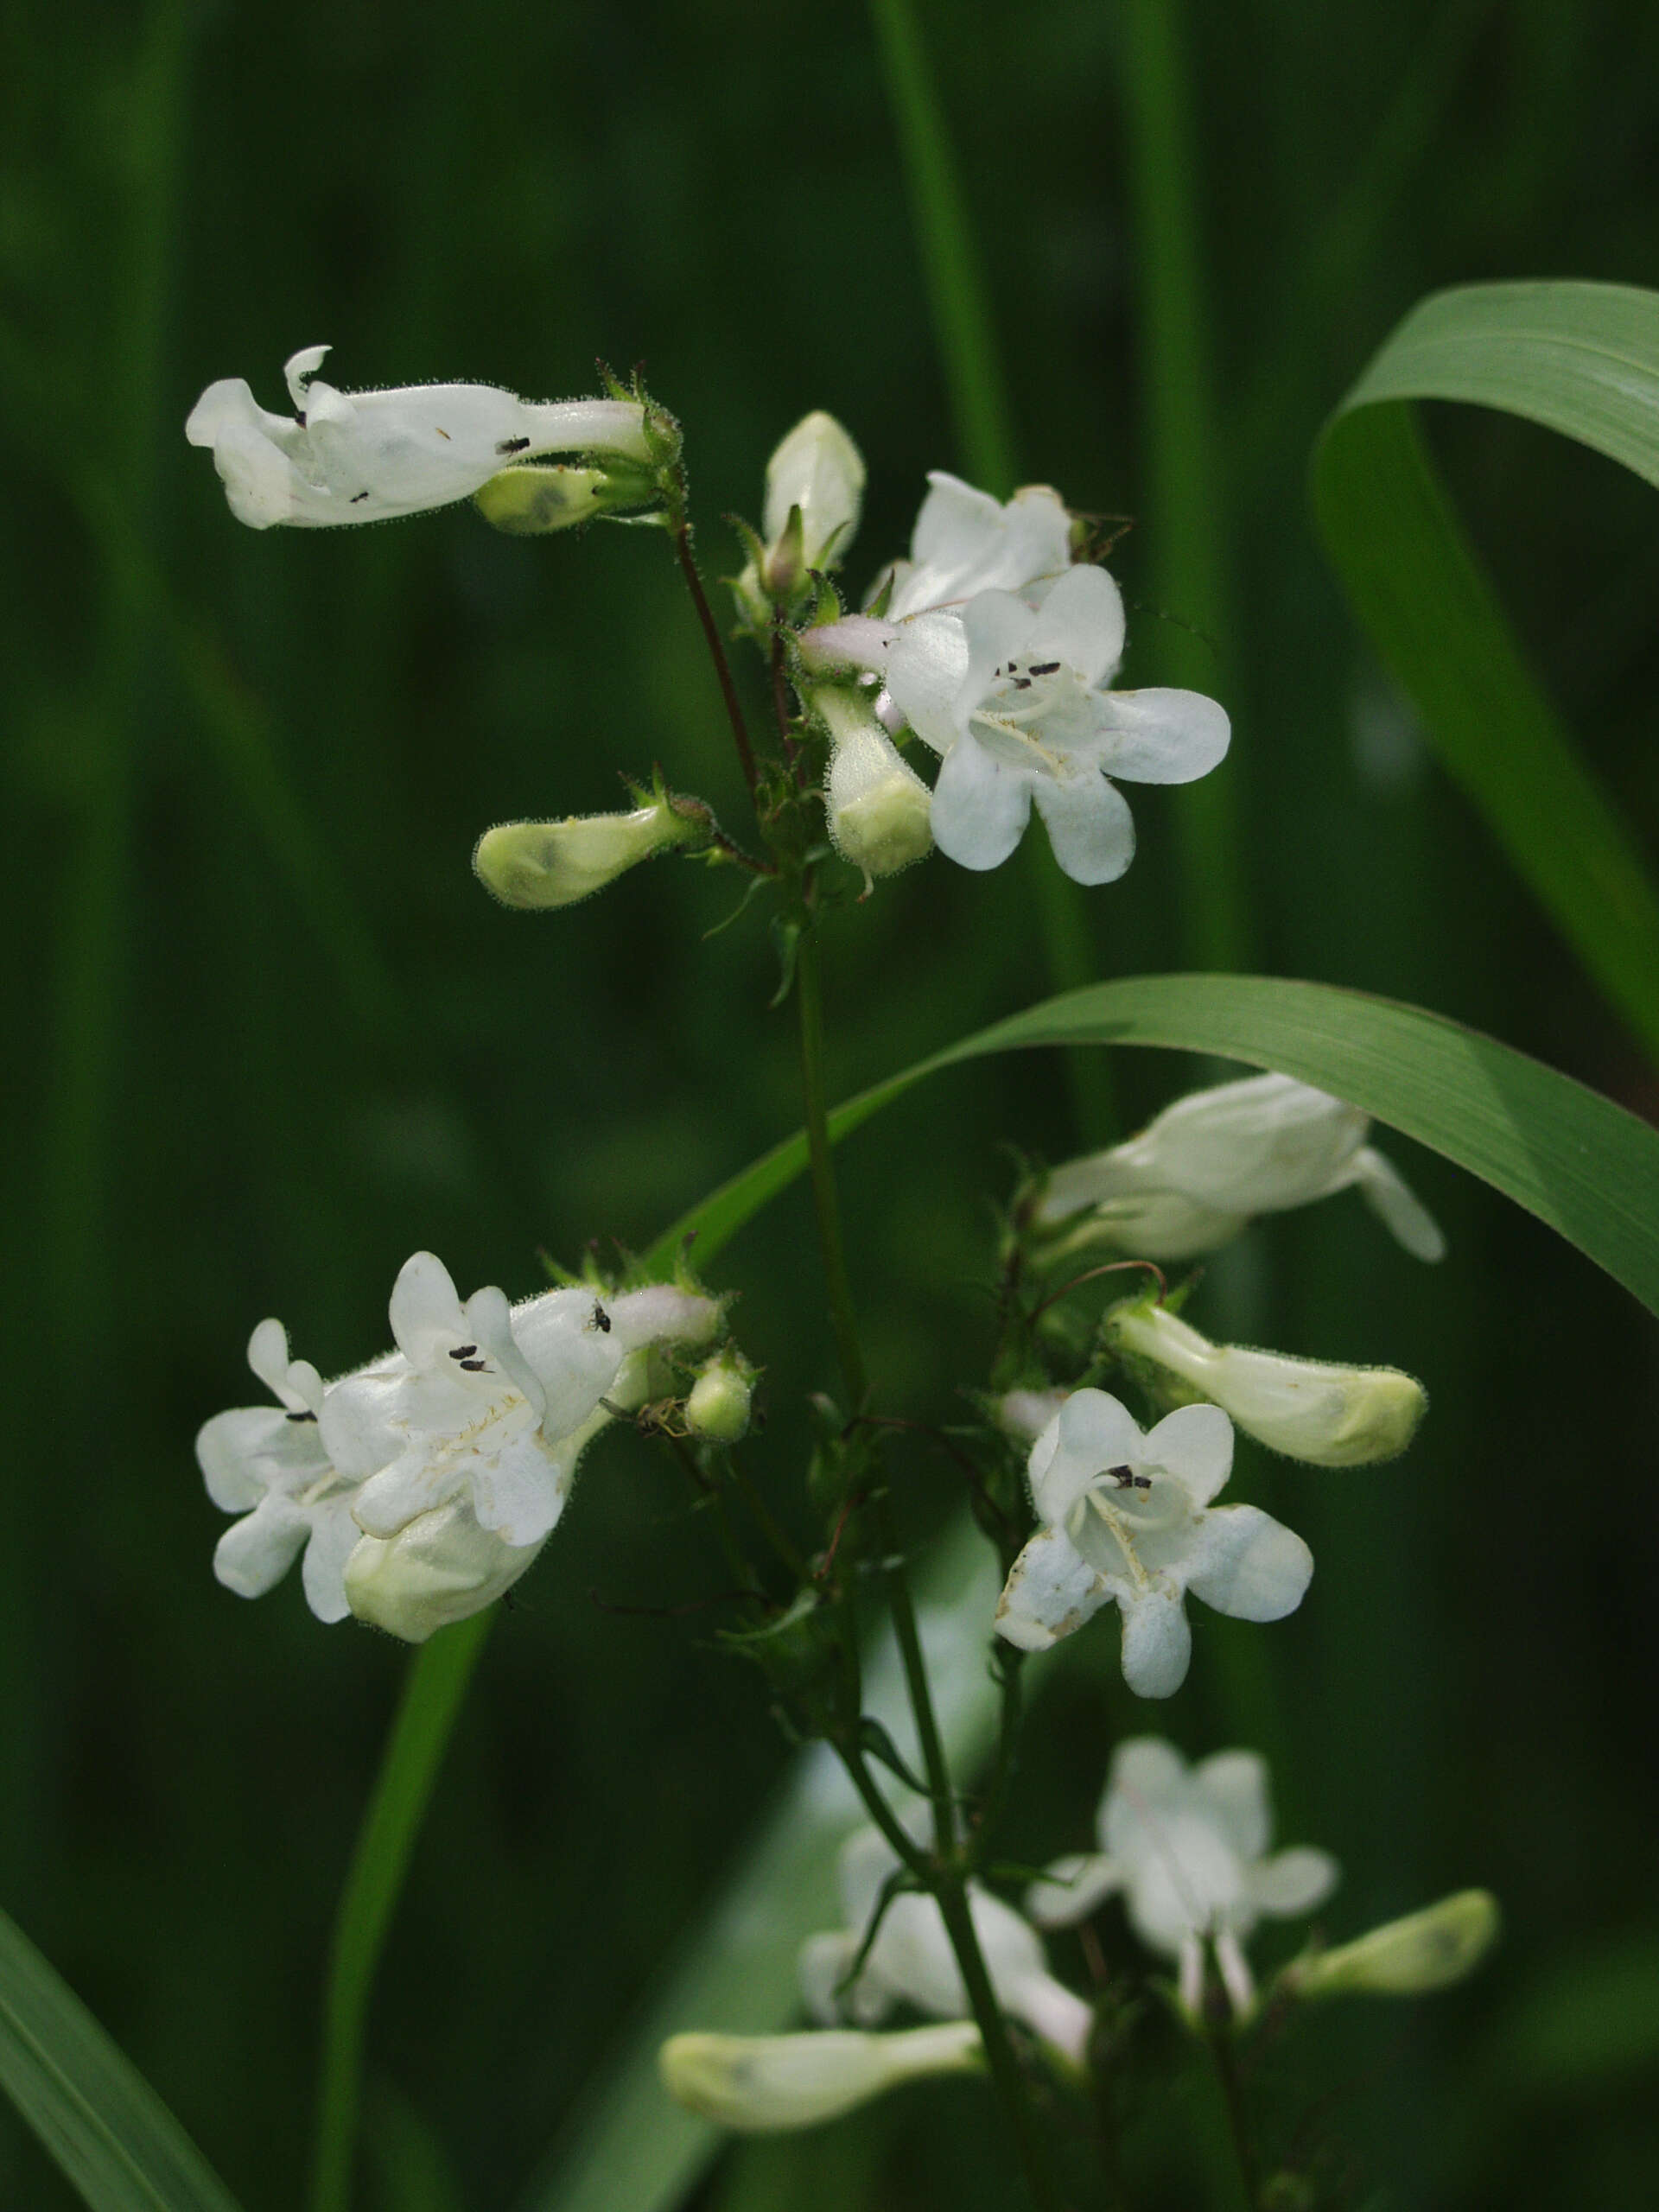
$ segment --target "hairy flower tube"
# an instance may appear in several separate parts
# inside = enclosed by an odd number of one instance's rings
[[[635,866],[666,850],[707,842],[707,818],[680,812],[664,792],[658,792],[633,810],[549,821],[501,823],[483,833],[474,849],[472,864],[480,881],[502,904],[524,910],[551,910],[578,903]]]
[[[1127,1740],[1116,1750],[1097,1816],[1098,1853],[1058,1859],[1027,1895],[1027,1911],[1042,1927],[1070,1926],[1087,1918],[1109,1897],[1122,1893],[1131,1925],[1147,1947],[1178,1961],[1183,2002],[1195,2017],[1201,2010],[1204,1945],[1210,1942],[1236,2015],[1247,2018],[1255,2004],[1254,1981],[1241,1944],[1262,1916],[1300,1916],[1321,1903],[1336,1885],[1338,1869],[1327,1853],[1304,1847],[1267,1855],[1272,1828],[1266,1762],[1254,1751],[1231,1751],[1213,1755],[1190,1769],[1179,1752],[1165,1740],[1149,1737]]]
[[[880,2033],[840,2029],[759,2037],[687,2032],[671,2038],[659,2052],[659,2070],[664,2085],[680,2104],[721,2126],[744,2133],[773,2133],[814,2126],[843,2114],[910,2081],[944,2074],[976,2071],[983,2063],[979,2031],[970,2021]]]
[[[899,2003],[943,2020],[964,2020],[972,2011],[938,1903],[931,1895],[903,1891],[890,1898],[857,1974],[852,1971],[899,1859],[877,1829],[855,1830],[842,1848],[837,1870],[845,1928],[810,1937],[800,1954],[800,1981],[808,2012],[827,2026],[846,2019],[865,2027],[875,2025]],[[999,2005],[1073,2063],[1081,2063],[1092,2018],[1090,2007],[1050,1974],[1041,1938],[1020,1915],[976,1884],[969,1885],[969,1902],[975,1930]]]
[[[1453,1894],[1421,1910],[1382,1924],[1348,1944],[1310,1953],[1287,1967],[1279,1985],[1287,1993],[1313,1999],[1347,1994],[1408,1996],[1428,1993],[1455,1983],[1473,1970],[1496,1940],[1501,1925],[1497,1902],[1487,1891],[1471,1890]]]
[[[1042,1527],[1017,1557],[996,1609],[995,1627],[1007,1640],[1026,1649],[1045,1649],[1079,1628],[1108,1602],[1116,1602],[1122,1619],[1122,1664],[1128,1685],[1140,1696],[1165,1697],[1178,1690],[1188,1670],[1192,1641],[1184,1604],[1188,1592],[1222,1613],[1261,1623],[1282,1618],[1298,1606],[1313,1572],[1312,1555],[1301,1538],[1254,1505],[1211,1506],[1231,1471],[1233,1424],[1217,1406],[1193,1405],[1176,1409],[1145,1435],[1120,1401],[1097,1389],[1073,1392],[1033,1444],[1028,1465],[1029,1491]]]
[[[211,449],[234,516],[255,530],[278,524],[332,526],[412,514],[467,499],[519,458],[556,452],[610,454],[636,463],[651,460],[641,404],[611,398],[532,404],[492,386],[450,383],[343,394],[317,373],[330,347],[317,345],[294,354],[283,370],[296,412],[292,419],[262,410],[244,378],[222,379],[206,388],[186,423],[188,442]]]
[[[1102,1332],[1107,1344],[1154,1366],[1224,1410],[1238,1428],[1274,1451],[1314,1465],[1341,1466],[1370,1464],[1395,1458],[1408,1447],[1427,1408],[1427,1393],[1411,1376],[1389,1368],[1351,1367],[1236,1346],[1216,1345],[1166,1307],[1138,1299],[1116,1308],[1106,1317]]]
[[[261,1324],[250,1352],[285,1409],[243,1409],[210,1420],[197,1443],[210,1495],[228,1511],[251,1508],[221,1541],[215,1565],[220,1579],[245,1595],[262,1594],[307,1545],[306,1596],[320,1618],[338,1620],[349,1610],[414,1643],[491,1602],[529,1567],[561,1515],[582,1451],[610,1418],[607,1408],[644,1398],[643,1357],[657,1344],[705,1342],[719,1324],[715,1300],[663,1285],[601,1300],[588,1289],[558,1289],[511,1307],[499,1288],[480,1289],[463,1305],[442,1262],[422,1252],[401,1270],[390,1305],[397,1351],[324,1388],[312,1368],[286,1362],[286,1340],[277,1323]]]
[[[842,855],[870,879],[892,875],[925,856],[932,848],[929,787],[904,760],[868,700],[854,690],[833,685],[809,689],[805,702],[830,735],[830,751],[825,787],[826,819],[832,841]]]
[[[1291,1209],[1355,1186],[1408,1252],[1428,1262],[1443,1257],[1446,1242],[1436,1224],[1389,1160],[1367,1142],[1370,1120],[1362,1110],[1283,1074],[1271,1073],[1201,1090],[1177,1100],[1128,1141],[1060,1166],[1048,1178],[1033,1214],[1037,1227],[1059,1232],[1047,1256],[1052,1260],[1102,1245],[1155,1260],[1181,1260],[1215,1249],[1236,1235],[1256,1215]]]

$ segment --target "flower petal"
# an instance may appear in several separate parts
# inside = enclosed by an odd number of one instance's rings
[[[235,1522],[220,1538],[214,1552],[214,1573],[222,1585],[242,1597],[253,1598],[264,1594],[283,1577],[308,1536],[312,1522],[306,1512],[281,1494],[271,1493],[251,1512]]]
[[[460,1297],[448,1271],[435,1255],[425,1251],[415,1253],[401,1268],[388,1306],[392,1332],[398,1348],[416,1368],[442,1357],[466,1338]]]
[[[1123,602],[1116,583],[1104,569],[1087,564],[1073,566],[1058,579],[1046,596],[1024,643],[1027,656],[1037,661],[1058,658],[1092,687],[1099,684],[1116,669],[1122,653],[1125,632]]]
[[[1331,1893],[1340,1878],[1338,1862],[1327,1853],[1313,1847],[1297,1847],[1283,1851],[1267,1861],[1247,1870],[1247,1880],[1253,1904],[1258,1911],[1274,1916],[1293,1916],[1312,1910]]]
[[[962,607],[960,620],[969,654],[956,702],[957,728],[964,727],[967,712],[984,700],[1000,668],[1023,655],[1037,618],[1023,601],[1005,590],[980,591]]]
[[[275,1408],[262,1407],[226,1410],[209,1419],[198,1433],[194,1448],[210,1499],[222,1510],[238,1513],[256,1507],[271,1485],[271,1478],[283,1459],[302,1446],[294,1433],[302,1424],[288,1424],[285,1415]]]
[[[1044,1929],[1071,1927],[1090,1917],[1105,1900],[1122,1888],[1126,1878],[1125,1871],[1116,1861],[1103,1854],[1071,1854],[1052,1862],[1042,1878],[1027,1889],[1023,1910],[1033,1923]]]
[[[1044,1521],[1052,1525],[1061,1522],[1092,1481],[1109,1468],[1137,1463],[1143,1456],[1146,1440],[1129,1411],[1116,1398],[1099,1389],[1085,1389],[1071,1393],[1033,1449],[1027,1473],[1034,1504]]]
[[[1191,1592],[1217,1611],[1234,1618],[1265,1622],[1283,1618],[1297,1608],[1312,1577],[1313,1563],[1310,1548],[1300,1536],[1253,1505],[1212,1509],[1202,1516],[1185,1557],[1184,1579]]]
[[[1157,1424],[1147,1434],[1141,1457],[1145,1465],[1160,1467],[1179,1478],[1195,1504],[1205,1507],[1225,1485],[1231,1470],[1235,1434],[1230,1417],[1217,1405],[1203,1404],[1179,1408]]]
[[[1447,1243],[1438,1224],[1385,1155],[1366,1145],[1353,1156],[1352,1178],[1365,1202],[1409,1255],[1425,1262],[1436,1263],[1445,1256]]]
[[[406,1425],[398,1418],[413,1370],[399,1355],[372,1370],[342,1378],[327,1391],[319,1421],[322,1447],[340,1475],[356,1481],[372,1476],[399,1457],[407,1444]]]
[[[416,1517],[433,1510],[464,1491],[475,1468],[473,1459],[452,1452],[436,1452],[426,1440],[421,1440],[389,1465],[368,1477],[353,1497],[353,1511],[364,1532],[383,1539],[393,1536]]]
[[[1179,1752],[1162,1738],[1147,1736],[1126,1739],[1119,1744],[1110,1763],[1107,1789],[1099,1808],[1098,1832],[1103,1852],[1130,1867],[1145,1847],[1147,1815],[1176,1808],[1185,1797],[1190,1783],[1186,1764]]]
[[[1084,1624],[1111,1596],[1105,1581],[1083,1560],[1062,1529],[1043,1529],[1028,1542],[1015,1560],[998,1605],[994,1626],[1007,1640],[1027,1650],[1046,1649]]]
[[[886,659],[886,690],[908,723],[936,753],[948,753],[957,741],[960,730],[954,709],[968,672],[969,648],[961,619],[951,613],[921,614],[900,625]]]
[[[1031,793],[1029,779],[999,763],[971,737],[959,737],[945,756],[933,794],[931,818],[936,844],[949,858],[970,869],[983,871],[1000,866],[1019,845],[1029,816]]]
[[[1122,1665],[1126,1683],[1139,1696],[1160,1699],[1173,1694],[1184,1682],[1190,1663],[1192,1639],[1179,1589],[1156,1587],[1119,1602],[1123,1613]]]
[[[1203,695],[1184,690],[1150,688],[1110,694],[1103,702],[1106,740],[1099,756],[1102,766],[1113,777],[1162,785],[1183,785],[1209,773],[1227,753],[1230,734],[1230,719],[1218,703]]]
[[[865,1968],[843,1988],[861,1945],[861,1935],[849,1931],[831,1931],[812,1936],[802,1947],[797,1972],[803,2000],[810,2017],[824,2027],[834,2027],[848,2018],[864,2027],[874,2024],[891,2010],[893,1999]]]
[[[1062,779],[1045,776],[1033,779],[1032,794],[1046,826],[1056,860],[1065,874],[1080,884],[1091,887],[1118,880],[1126,871],[1135,856],[1135,836],[1132,814],[1122,794],[1104,775],[1084,763]]]
[[[346,1617],[350,1611],[344,1580],[346,1564],[353,1548],[364,1538],[352,1511],[353,1493],[345,1491],[325,1500],[311,1510],[311,1531],[302,1562],[302,1584],[309,1609],[319,1620],[332,1624]]]
[[[468,1462],[475,1517],[480,1526],[517,1548],[540,1542],[558,1522],[568,1496],[568,1482],[562,1481],[539,1429],[516,1435],[499,1452],[471,1454]]]
[[[1248,1861],[1260,1859],[1270,1840],[1272,1824],[1266,1761],[1258,1753],[1240,1750],[1217,1753],[1201,1762],[1193,1770],[1192,1781],[1198,1796],[1217,1817],[1222,1828],[1240,1857]]]

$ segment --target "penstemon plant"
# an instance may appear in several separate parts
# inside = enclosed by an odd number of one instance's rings
[[[1119,784],[1195,782],[1227,753],[1224,708],[1189,690],[1112,688],[1125,646],[1125,607],[1092,528],[1046,486],[1000,500],[942,471],[931,474],[905,556],[880,565],[855,601],[840,581],[861,520],[865,464],[847,430],[819,411],[785,435],[768,464],[760,526],[742,524],[731,635],[753,657],[755,681],[734,668],[696,558],[681,425],[639,383],[544,405],[467,384],[347,393],[323,382],[318,346],[287,364],[293,417],[266,413],[240,379],[210,385],[187,429],[213,455],[236,518],[252,527],[353,525],[469,499],[499,531],[537,537],[609,518],[664,532],[696,606],[751,806],[734,833],[668,764],[631,764],[628,810],[484,828],[474,855],[480,882],[510,907],[561,909],[673,853],[743,883],[739,919],[768,927],[781,957],[776,1004],[797,1026],[805,1158],[839,1389],[814,1402],[810,1465],[783,1466],[751,1416],[766,1342],[740,1343],[695,1243],[565,1273],[515,1303],[493,1285],[463,1296],[434,1254],[407,1259],[390,1294],[391,1350],[327,1383],[273,1319],[255,1327],[247,1357],[269,1399],[209,1419],[196,1449],[211,1500],[234,1518],[213,1554],[219,1582],[245,1598],[269,1592],[297,1559],[318,1620],[358,1618],[416,1645],[446,1636],[502,1599],[555,1540],[584,1454],[621,1423],[661,1440],[717,1525],[733,1578],[720,1639],[758,1675],[789,1738],[829,1747],[868,1818],[840,1854],[842,1927],[812,1936],[799,1958],[804,2031],[737,2037],[713,2021],[663,2047],[664,2090],[729,2130],[810,2126],[929,2074],[982,2073],[1000,2107],[1033,2206],[1128,2203],[1115,2142],[1121,2082],[1155,2082],[1173,2037],[1214,2069],[1244,2191],[1261,2208],[1327,2201],[1255,2108],[1251,2068],[1313,2005],[1350,1991],[1405,1996],[1453,1981],[1478,1962],[1497,1924],[1491,1898],[1472,1890],[1331,1948],[1320,1932],[1262,1982],[1246,1948],[1262,1919],[1306,1920],[1335,1887],[1335,1862],[1305,1846],[1273,1853],[1266,1764],[1252,1751],[1220,1750],[1192,1767],[1153,1734],[1102,1746],[1098,1849],[1020,1871],[1001,1837],[1027,1713],[1027,1661],[1070,1638],[1116,1606],[1123,1679],[1139,1699],[1173,1698],[1195,1661],[1188,1599],[1243,1622],[1272,1624],[1303,1604],[1315,1563],[1301,1535],[1230,1489],[1236,1429],[1306,1468],[1376,1464],[1408,1448],[1427,1404],[1412,1376],[1210,1341],[1186,1316],[1204,1258],[1257,1217],[1356,1189],[1409,1254],[1432,1264],[1445,1250],[1439,1227],[1370,1135],[1369,1114],[1282,1071],[1194,1090],[1109,1150],[1022,1175],[1002,1214],[995,1336],[980,1371],[960,1376],[976,1419],[939,1435],[1003,1585],[966,1637],[997,1686],[999,1726],[986,1775],[954,1770],[897,1516],[888,1461],[912,1414],[873,1391],[851,1289],[825,1080],[823,968],[830,921],[850,930],[880,881],[931,857],[982,872],[1009,861],[1037,815],[1061,870],[1082,887],[1116,883],[1135,857],[1134,818]],[[1096,1916],[1120,1898],[1146,1963],[1077,1989],[1052,1965],[1044,1932],[1077,1927],[1096,1966]],[[318,2212],[349,2202],[354,2054],[346,2034],[325,2078]],[[890,1621],[910,1715],[908,1750],[869,1708],[865,1676],[872,1614]]]

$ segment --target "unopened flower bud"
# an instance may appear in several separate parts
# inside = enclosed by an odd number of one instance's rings
[[[817,410],[798,422],[777,446],[768,462],[763,526],[769,550],[767,583],[774,592],[785,596],[804,581],[806,571],[838,566],[858,529],[866,473],[861,455],[844,428],[829,413]],[[795,574],[772,573],[785,548],[799,565]]]
[[[474,868],[485,887],[505,905],[527,910],[559,908],[582,900],[637,864],[670,849],[701,842],[706,834],[705,823],[681,815],[660,792],[649,804],[626,813],[566,817],[563,821],[508,823],[492,828],[480,837],[474,853]]]
[[[1014,1441],[1029,1446],[1035,1441],[1058,1414],[1070,1392],[1058,1389],[1043,1390],[1027,1389],[1007,1392],[995,1403],[993,1411],[998,1427]]]
[[[735,1351],[728,1348],[706,1366],[693,1385],[685,1403],[685,1422],[690,1433],[719,1444],[734,1444],[741,1440],[749,1427],[754,1372]]]
[[[866,698],[853,690],[826,686],[809,693],[808,705],[830,733],[831,749],[826,780],[826,807],[829,830],[838,851],[868,878],[890,876],[925,856],[932,847],[930,789],[903,760]]]
[[[1451,1895],[1421,1911],[1383,1924],[1350,1943],[1294,1961],[1286,1971],[1281,1985],[1287,1993],[1304,1998],[1320,1998],[1347,1993],[1408,1996],[1433,1991],[1461,1980],[1477,1966],[1495,1941],[1501,1923],[1497,1901],[1485,1891],[1471,1890]]]
[[[1370,1464],[1395,1457],[1408,1446],[1427,1407],[1427,1394],[1414,1377],[1389,1368],[1349,1367],[1234,1346],[1215,1345],[1165,1307],[1136,1301],[1108,1315],[1104,1332],[1111,1344],[1169,1371],[1202,1397],[1221,1407],[1243,1431],[1271,1449],[1313,1465],[1336,1466]]]
[[[970,2022],[960,2021],[891,2033],[834,2030],[769,2037],[741,2037],[690,2032],[671,2037],[661,2049],[658,2065],[665,2086],[680,2104],[725,2127],[746,2133],[772,2133],[810,2126],[839,2116],[909,2081],[930,2075],[976,2070],[982,2063],[979,2030]]]

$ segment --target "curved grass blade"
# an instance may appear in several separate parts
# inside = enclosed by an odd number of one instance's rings
[[[1427,1010],[1333,986],[1283,979],[1196,975],[1126,978],[1052,998],[965,1039],[846,1102],[830,1116],[830,1135],[837,1141],[928,1075],[986,1053],[1033,1046],[1109,1044],[1166,1047],[1230,1058],[1287,1073],[1345,1098],[1485,1180],[1565,1236],[1652,1310],[1659,1313],[1659,1132],[1586,1086],[1486,1036]],[[806,1147],[798,1134],[773,1148],[683,1217],[645,1258],[661,1265],[691,1236],[698,1262],[705,1261],[803,1169]]]
[[[234,2199],[165,2105],[54,1969],[8,1917],[0,1913],[0,2086],[92,2212],[238,2212]]]
[[[1532,283],[1483,285],[1437,294],[1420,303],[1395,331],[1328,423],[1315,453],[1313,487],[1317,522],[1360,623],[1420,715],[1430,741],[1607,996],[1656,1058],[1659,1058],[1659,893],[1647,864],[1525,664],[1491,584],[1467,541],[1416,429],[1414,403],[1429,398],[1497,407],[1564,433],[1659,485],[1659,293],[1598,283]]]
[[[360,1829],[337,1914],[325,2001],[315,2156],[311,2199],[314,2212],[349,2212],[365,2019],[375,1974],[421,1822],[467,1688],[494,1616],[493,1609],[439,1631],[412,1661],[375,1789]]]

